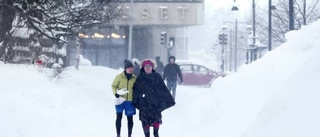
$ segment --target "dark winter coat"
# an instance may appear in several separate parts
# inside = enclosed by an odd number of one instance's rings
[[[161,112],[166,109],[176,104],[172,96],[166,86],[160,74],[155,72],[154,69],[151,74],[146,74],[142,67],[140,74],[135,83],[133,90],[134,90],[133,95],[133,103],[135,107],[139,110],[139,119],[143,122],[151,124],[156,121],[162,122],[161,121]]]
[[[180,69],[179,65],[178,65],[174,63],[172,64],[170,63],[166,65],[164,69],[163,79],[167,79],[167,81],[177,81],[177,77],[178,75],[181,81],[182,82],[183,82],[183,78],[181,73],[181,69]]]
[[[162,62],[160,60],[156,60],[157,68],[156,66],[155,71],[162,75],[164,70],[164,66]]]

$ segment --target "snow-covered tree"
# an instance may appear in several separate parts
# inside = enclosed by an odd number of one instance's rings
[[[118,6],[110,0],[0,0],[0,42],[1,50],[0,54],[2,55],[6,54],[6,49],[10,49],[8,42],[12,36],[17,27],[23,27],[38,33],[42,36],[53,41],[53,43],[58,45],[59,42],[66,42],[64,37],[69,36],[77,36],[77,30],[83,27],[93,26],[109,22],[113,19],[119,16],[120,12]]]

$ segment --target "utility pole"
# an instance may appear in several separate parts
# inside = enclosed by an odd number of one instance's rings
[[[307,17],[306,12],[306,0],[304,0],[303,7],[303,25],[306,25],[306,15]]]
[[[129,33],[129,37],[128,52],[128,59],[131,60],[132,56],[132,36],[133,22],[133,0],[130,0],[130,18]]]
[[[234,22],[226,21],[223,22],[224,25],[228,23],[231,23],[235,25],[234,29],[235,27],[234,36],[233,33],[233,32],[230,28],[230,35],[229,39],[230,38],[229,42],[230,48],[230,71],[234,68],[235,73],[237,71],[238,63],[238,25],[241,24],[247,24],[248,26],[249,22],[241,22],[241,21],[239,22],[236,18]],[[234,38],[234,41],[235,43],[233,48],[233,36]],[[234,65],[235,66],[232,66],[232,62]],[[233,50],[234,48],[234,52]],[[248,54],[248,52],[246,53]],[[248,55],[246,56],[248,57]],[[234,59],[234,63],[233,62]],[[234,55],[234,58],[233,57]]]
[[[238,67],[237,60],[238,60],[237,57],[238,56],[237,53],[238,52],[237,49],[237,38],[238,36],[237,35],[238,31],[237,33],[238,29],[238,22],[236,18],[235,23],[235,61],[234,68],[235,66],[234,71],[237,72],[237,65]]]
[[[268,50],[271,51],[272,49],[271,45],[272,47],[272,0],[269,0],[268,13],[269,11],[268,16],[268,38],[269,36],[268,41]]]
[[[231,73],[232,69],[232,52],[233,38],[233,34],[232,36],[233,32],[231,28],[230,30],[229,37],[230,38],[229,42],[230,48],[230,52],[229,59],[230,57],[229,62],[229,70]]]
[[[293,0],[289,0],[289,30],[294,30],[294,5],[293,7],[294,1]]]
[[[253,26],[252,24],[253,28],[253,49],[250,51],[253,51],[253,55],[251,52],[251,63],[252,61],[253,60],[255,61],[257,57],[256,52],[257,52],[257,48],[255,44],[256,44],[256,25],[255,10],[255,0],[253,0],[252,4],[253,16]],[[252,58],[253,56],[253,59]]]

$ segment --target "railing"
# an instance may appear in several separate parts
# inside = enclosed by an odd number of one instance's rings
[[[133,0],[133,2],[158,2],[173,3],[201,3],[205,0]],[[113,2],[129,2],[132,0],[110,0]]]

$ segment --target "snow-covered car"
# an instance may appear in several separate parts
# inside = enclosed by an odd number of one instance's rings
[[[222,72],[217,72],[210,69],[204,66],[196,64],[189,63],[187,64],[179,64],[182,73],[183,79],[183,85],[187,85],[202,86],[211,86],[212,82],[217,78],[226,76],[226,74]]]

